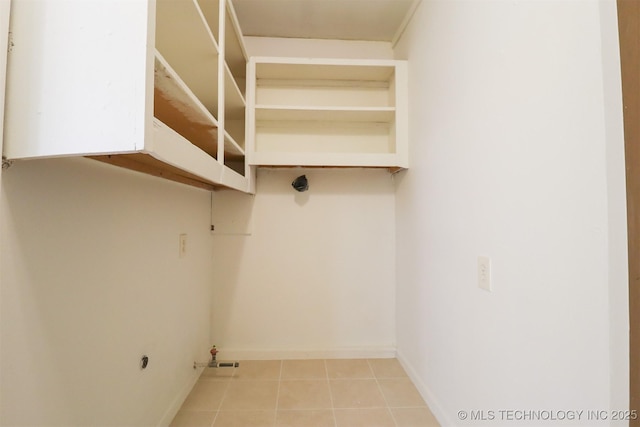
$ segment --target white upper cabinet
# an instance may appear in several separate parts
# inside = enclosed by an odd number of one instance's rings
[[[385,60],[346,60],[255,57],[249,60],[248,105],[249,136],[247,147],[247,155],[251,165],[292,166],[346,166],[404,168],[408,167],[407,139],[407,69],[405,61]]]
[[[8,68],[4,155],[8,160],[63,156],[87,156],[121,166],[208,189],[224,186],[244,191],[253,191],[252,170],[245,160],[245,114],[246,54],[241,33],[232,6],[228,0],[12,0]]]

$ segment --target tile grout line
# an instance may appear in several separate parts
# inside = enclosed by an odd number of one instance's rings
[[[383,391],[378,378],[371,364],[370,359],[366,359],[368,365],[371,370],[377,386],[379,391],[382,396],[386,406],[386,408],[389,414],[390,414],[395,427],[398,427],[398,423],[391,409],[388,401],[386,396]]]
[[[287,379],[284,375],[284,360],[277,360],[278,370],[277,376],[271,376],[271,381],[277,381],[275,408],[269,427],[277,427],[280,398],[285,396],[282,389],[282,382],[291,380],[292,382],[303,381],[315,382],[317,380],[325,381],[329,388],[330,410],[334,420],[329,424],[334,427],[338,427],[337,416],[338,410],[352,410],[356,411],[365,409],[384,408],[391,417],[391,426],[397,427],[402,426],[402,417],[400,413],[396,416],[393,410],[397,408],[402,409],[407,408],[424,409],[431,410],[422,399],[420,403],[412,401],[398,401],[393,406],[389,403],[395,399],[394,387],[383,389],[382,383],[386,384],[390,380],[396,380],[413,384],[410,378],[395,371],[388,371],[385,365],[374,364],[375,359],[363,358],[369,371],[365,376],[361,371],[359,377],[330,378],[329,369],[329,360],[322,359],[323,374],[316,378],[314,373],[312,377],[307,377],[308,373],[303,373]],[[374,379],[378,391],[383,397],[379,405],[365,408],[358,406],[347,408],[336,408],[335,398],[332,387],[332,383],[340,383],[346,381],[364,381]],[[203,410],[196,409],[184,411],[193,413],[214,411],[212,419],[204,426],[215,427],[218,419],[223,420],[220,414],[222,408],[229,397],[234,381],[240,379],[234,369],[230,376],[222,378],[217,376],[209,377],[200,377],[196,383],[205,383],[210,384],[224,382],[218,390],[222,390],[221,396],[216,407],[210,406]],[[313,413],[323,408],[306,408],[291,409],[288,411]],[[376,372],[375,366],[381,368],[381,372]],[[257,377],[250,380],[262,382]],[[249,409],[235,412],[251,412]],[[385,389],[389,392],[389,397],[384,393]]]
[[[325,372],[327,382],[329,390],[329,394],[331,403],[331,410],[333,418],[334,427],[337,427],[337,419],[335,410],[335,406],[331,385],[331,381],[329,377],[327,363],[326,359],[323,359],[323,364]]]
[[[229,379],[225,380],[226,384],[226,385],[222,398],[221,398],[216,410],[214,418],[212,422],[211,427],[214,427],[217,419],[220,413],[220,410],[222,406],[223,402],[226,397],[232,380],[231,379],[235,373],[235,369]]]
[[[283,369],[284,361],[280,359],[280,365],[278,379],[278,385],[277,389],[275,406],[273,422],[273,426],[275,427],[277,426],[278,410],[280,394],[282,378]]]

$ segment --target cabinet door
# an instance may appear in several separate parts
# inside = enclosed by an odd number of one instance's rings
[[[0,4],[0,151],[2,151],[3,145],[4,114],[5,98],[5,90],[7,62],[7,53],[9,40],[9,19],[11,4],[9,1],[2,1]]]
[[[153,88],[153,42],[150,38],[150,3],[146,0],[113,1],[109,0],[49,0],[45,1],[13,0],[10,24],[12,40],[7,73],[7,110],[5,155],[10,158],[18,158],[94,154],[112,152],[131,152],[144,148],[145,134],[151,131],[152,123],[150,111]]]

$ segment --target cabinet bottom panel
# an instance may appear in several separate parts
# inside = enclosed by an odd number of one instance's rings
[[[199,177],[167,164],[156,159],[148,154],[137,153],[135,154],[125,154],[97,156],[87,156],[89,158],[150,175],[159,177],[184,184],[212,191],[217,186],[203,180]]]

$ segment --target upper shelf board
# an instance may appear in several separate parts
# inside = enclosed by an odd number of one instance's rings
[[[256,107],[256,120],[260,121],[264,120],[273,121],[313,121],[340,122],[390,123],[394,122],[395,114],[395,109],[390,107],[374,108],[363,108],[327,107],[323,108],[313,107],[306,108],[261,105]]]
[[[368,61],[358,60],[356,64],[349,60],[338,60],[275,58],[267,58],[255,57],[250,60],[256,61],[256,79],[296,80],[325,80],[379,82],[388,82],[393,78],[395,67],[393,61],[379,60],[372,60]]]
[[[217,132],[218,124],[215,118],[193,93],[167,62],[160,53],[156,52],[154,71],[155,96],[154,101],[155,116],[179,133],[195,145],[211,155],[215,155],[217,151]],[[245,153],[237,146],[232,144],[225,144],[225,152],[232,156],[241,156]]]
[[[210,82],[217,82],[219,48],[216,40],[196,0],[158,0],[156,10],[156,33],[155,40],[156,48],[213,115],[217,115],[218,101],[218,94],[217,85]]]

